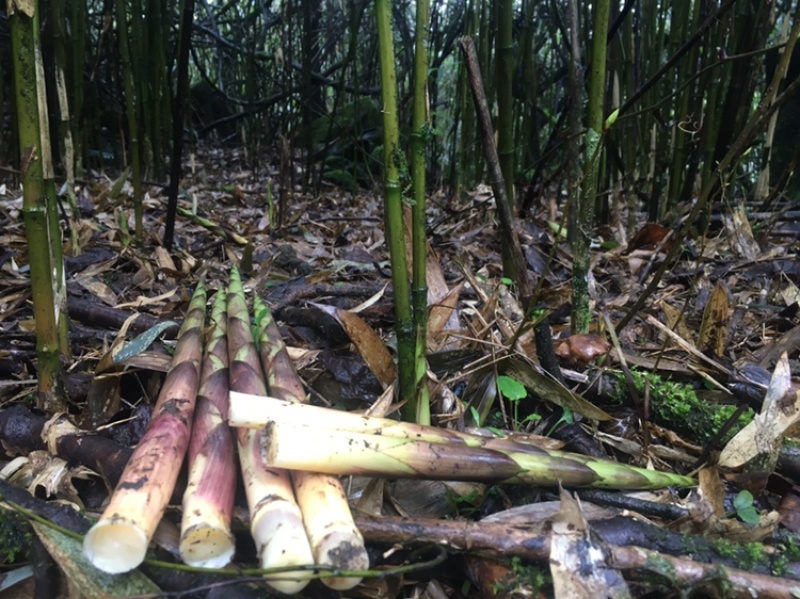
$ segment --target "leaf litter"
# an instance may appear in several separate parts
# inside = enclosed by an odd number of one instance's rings
[[[548,316],[564,382],[557,381],[539,365],[536,344],[516,301],[513,283],[504,278],[490,190],[482,186],[458,199],[434,193],[428,205],[429,383],[437,426],[481,431],[504,430],[535,445],[542,436],[564,449],[663,470],[698,473],[697,490],[599,494],[588,490],[573,491],[441,481],[377,481],[354,477],[349,486],[351,502],[365,509],[359,525],[367,540],[379,548],[390,536],[374,517],[402,515],[438,542],[464,557],[462,574],[472,577],[473,594],[492,587],[497,596],[563,589],[568,596],[596,595],[603,580],[619,596],[720,586],[718,564],[728,566],[727,583],[781,591],[792,588],[793,563],[800,561],[796,491],[800,454],[795,448],[798,397],[797,364],[800,342],[798,243],[751,225],[741,207],[732,208],[706,236],[684,241],[681,256],[612,350],[601,313],[617,323],[641,293],[672,239],[660,224],[648,223],[626,243],[600,237],[593,258],[592,299],[598,322],[589,336],[576,337],[569,330],[570,250],[557,227],[562,215],[546,197],[519,230],[530,270],[541,280],[538,301]],[[380,193],[348,192],[324,184],[317,194],[297,187],[281,190],[276,173],[254,174],[235,156],[211,155],[192,159],[193,172],[181,194],[175,248],[168,252],[159,244],[164,231],[165,189],[152,185],[145,200],[145,244],[134,247],[126,177],[114,179],[98,174],[75,190],[82,209],[63,224],[74,229],[79,246],[67,243],[66,266],[73,356],[64,373],[71,418],[85,428],[101,427],[123,446],[135,446],[158,392],[174,346],[172,321],[181,322],[194,284],[203,277],[211,290],[226,286],[230,265],[252,257],[245,285],[270,305],[291,352],[305,358],[296,364],[313,403],[366,411],[393,379],[394,316]],[[44,446],[19,424],[19,406],[34,388],[36,359],[24,233],[17,194],[7,188],[0,200],[0,433],[6,466],[17,456],[30,458],[13,473],[16,480],[50,481],[53,461],[42,459]],[[101,508],[109,475],[77,462],[59,462],[58,479],[45,484],[39,495],[81,503],[90,514]],[[423,594],[460,588],[449,569],[435,569],[426,576],[391,575],[379,592],[398,597],[403,584],[415,583]],[[414,547],[398,523],[390,543],[408,543],[382,560],[390,566]],[[557,508],[519,523],[514,510],[549,505]],[[279,222],[269,199],[282,191],[290,198]],[[591,555],[593,573],[578,587],[570,577],[584,566]],[[527,394],[497,392],[507,378],[526,388]],[[351,596],[373,596],[375,580],[351,590]],[[478,528],[485,517],[484,529],[450,529],[448,523],[470,522]],[[663,576],[662,582],[642,582],[647,573]],[[549,542],[539,553],[524,545]]]

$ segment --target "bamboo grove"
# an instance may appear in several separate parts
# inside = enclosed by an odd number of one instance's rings
[[[0,163],[12,164],[25,190],[25,215],[38,328],[41,406],[59,407],[58,359],[68,352],[56,179],[67,182],[62,191],[71,212],[77,211],[74,180],[90,168],[116,168],[131,175],[129,211],[134,244],[173,243],[174,220],[186,210],[177,206],[184,140],[189,153],[205,142],[241,144],[250,167],[259,170],[267,147],[279,146],[285,159],[280,178],[266,184],[278,200],[274,216],[277,227],[288,217],[296,185],[315,190],[324,181],[354,190],[384,187],[386,234],[392,260],[401,396],[408,400],[406,419],[427,423],[429,416],[424,390],[425,196],[431,189],[444,189],[454,203],[485,179],[492,184],[496,200],[505,275],[516,282],[526,311],[536,303],[538,292],[526,278],[524,260],[516,245],[515,226],[551,201],[563,209],[572,249],[573,329],[588,329],[589,246],[594,225],[604,224],[620,242],[640,216],[671,223],[691,209],[676,237],[698,232],[708,205],[748,192],[764,208],[796,183],[791,174],[798,159],[789,123],[797,107],[791,93],[798,70],[793,60],[798,3],[786,0],[769,3],[725,1],[714,7],[700,0],[679,3],[600,3],[470,0],[466,2],[277,2],[263,9],[260,3],[168,3],[158,0],[105,3],[81,0],[47,3],[40,15],[34,3],[4,15],[14,61],[1,66],[0,102],[14,126],[0,131]],[[168,181],[166,232],[160,241],[143,229],[143,179]],[[406,266],[402,205],[414,205],[411,266]],[[82,250],[74,229],[62,244],[73,256]],[[474,65],[458,49],[474,39]],[[288,167],[294,156],[306,166],[300,171]]]

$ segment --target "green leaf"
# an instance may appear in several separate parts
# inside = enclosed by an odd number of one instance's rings
[[[542,416],[539,414],[534,413],[530,414],[524,418],[521,424],[525,424],[529,422],[539,421],[542,420]]]
[[[482,424],[480,413],[478,411],[475,407],[476,406],[470,406],[470,413],[475,425],[475,426],[480,427]]]
[[[734,499],[734,506],[737,516],[744,522],[751,525],[756,525],[759,521],[759,514],[753,503],[755,502],[753,496],[748,490],[741,490]]]
[[[164,321],[149,329],[126,344],[113,358],[114,364],[119,363],[143,352],[149,347],[164,330],[177,325],[175,321]]]
[[[619,115],[619,108],[617,108],[608,116],[604,124],[604,132],[611,128],[616,121]]]
[[[510,401],[517,401],[527,397],[527,391],[521,383],[508,376],[502,375],[497,377],[497,386],[500,393]]]
[[[547,223],[549,228],[557,235],[562,239],[566,239],[568,235],[567,229],[563,227],[557,222],[548,220]]]
[[[563,410],[564,410],[559,420],[556,424],[557,425],[562,422],[566,423],[568,425],[574,424],[574,416],[572,412],[568,408],[564,407]]]

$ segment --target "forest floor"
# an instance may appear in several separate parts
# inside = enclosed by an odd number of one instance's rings
[[[628,596],[796,596],[800,587],[800,427],[800,387],[791,374],[800,372],[800,269],[797,219],[789,207],[765,215],[735,204],[718,207],[693,239],[677,240],[683,247],[637,315],[620,331],[611,330],[645,291],[672,240],[659,244],[668,229],[606,227],[593,244],[591,298],[596,319],[591,335],[569,336],[571,252],[558,227],[564,198],[544,196],[519,229],[529,267],[539,285],[538,315],[546,315],[566,390],[540,367],[533,329],[525,328],[512,281],[504,277],[491,190],[482,187],[455,198],[435,192],[428,206],[429,370],[434,425],[443,427],[503,429],[548,447],[696,477],[697,488],[630,492],[419,480],[351,480],[349,490],[375,569],[388,569],[386,576],[364,580],[347,597]],[[124,447],[136,444],[171,360],[170,348],[179,324],[197,281],[204,278],[210,292],[227,286],[232,264],[241,267],[246,288],[269,304],[313,403],[362,412],[377,403],[388,387],[374,357],[395,346],[391,275],[383,229],[381,192],[349,192],[323,185],[319,193],[270,187],[277,173],[251,173],[236,150],[211,150],[189,162],[173,249],[162,248],[167,190],[156,185],[147,188],[143,245],[134,244],[130,188],[102,175],[77,187],[78,212],[64,222],[72,357],[64,363],[69,415],[83,429],[115,423],[104,432]],[[17,191],[2,187],[0,201],[0,477],[43,498],[69,500],[95,518],[107,495],[103,479],[75,461],[62,462],[57,474],[38,432],[46,415],[11,410],[30,405],[36,381],[36,347],[21,200]],[[413,552],[422,543],[434,543],[448,552],[442,564],[403,573],[390,568],[432,556]],[[121,363],[112,363],[112,354],[161,323],[160,332]],[[25,557],[3,549],[10,541],[0,541],[0,568],[9,573],[24,565]],[[163,581],[148,571],[163,588],[198,588],[200,578]],[[341,311],[348,311],[368,326],[360,332],[342,325]],[[235,564],[252,567],[255,557],[244,540]],[[223,592],[264,592],[252,578]],[[175,550],[167,535],[157,539],[159,556],[170,556]],[[304,596],[338,596],[314,581]],[[50,550],[61,569],[74,577],[64,554]],[[168,510],[163,527],[175,520],[178,507]],[[527,388],[518,396],[509,388],[516,380]],[[216,226],[185,216],[193,211]],[[376,516],[396,517],[383,527]]]

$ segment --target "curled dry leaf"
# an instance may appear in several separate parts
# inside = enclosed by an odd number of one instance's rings
[[[358,316],[348,311],[328,306],[316,305],[321,309],[334,317],[342,326],[354,344],[369,368],[384,387],[392,383],[396,375],[396,368],[389,351],[382,339],[365,321]]]

